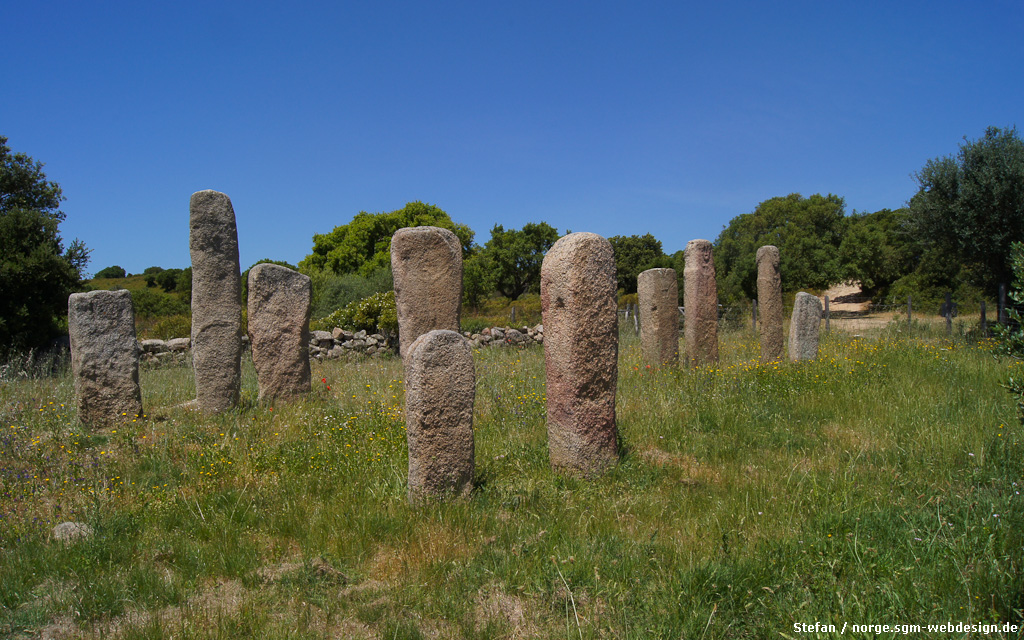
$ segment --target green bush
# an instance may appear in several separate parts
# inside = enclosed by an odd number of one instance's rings
[[[126,277],[126,270],[116,264],[102,269],[95,274],[94,278],[108,278],[113,279]]]
[[[377,293],[357,301],[352,302],[344,307],[318,320],[311,323],[311,329],[330,331],[334,326],[353,331],[381,332],[385,335],[397,335],[398,328],[394,291],[388,291],[381,293]]]
[[[136,317],[170,316],[191,314],[189,304],[176,295],[161,292],[154,289],[145,288],[131,291],[132,301]]]
[[[355,273],[339,275],[329,271],[314,271],[307,273],[312,281],[312,318],[322,318],[353,303],[378,293],[383,293],[393,289],[393,282],[390,268],[380,268],[365,276]]]
[[[191,337],[191,314],[180,314],[160,318],[153,326],[150,332],[154,337],[164,340],[175,338]]]
[[[1013,305],[1008,305],[1007,313],[1010,322],[1006,325],[997,325],[994,332],[1000,342],[999,352],[1003,355],[1019,360],[1024,359],[1024,330],[1019,313]],[[1010,260],[1013,277],[1011,288],[1007,295],[1017,305],[1024,305],[1024,243],[1017,243],[1011,245]],[[1010,392],[1016,399],[1019,416],[1024,423],[1024,379],[1019,372],[1009,376],[1006,386]]]

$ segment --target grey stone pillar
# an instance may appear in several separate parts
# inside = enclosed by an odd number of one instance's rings
[[[234,407],[239,399],[241,379],[241,283],[235,214],[229,198],[225,194],[210,190],[193,193],[190,203],[190,247],[192,266],[192,356],[197,394],[197,408],[204,413],[218,413]]]
[[[253,363],[257,373],[260,400],[287,399],[308,393],[311,388],[311,374],[309,358],[311,287],[310,278],[284,266],[266,263],[256,265],[249,271],[247,287],[248,291],[248,327]]]
[[[618,460],[615,400],[617,377],[617,324],[615,262],[612,247],[606,239],[593,233],[574,233],[560,238],[544,257],[541,273],[541,294],[546,372],[548,444],[551,464],[554,468],[585,477],[597,474]]]
[[[130,293],[126,290],[71,293],[68,304],[68,318],[72,368],[79,420],[85,426],[100,427],[122,424],[142,415],[142,404],[139,380],[139,345],[136,339],[134,312]]]
[[[780,255],[777,247],[769,245],[759,248],[756,255],[757,273],[758,311],[761,363],[780,362],[784,354],[784,335],[783,322],[784,318],[780,269]]]
[[[404,359],[407,350],[420,335],[435,329],[459,331],[462,290],[462,260],[461,245],[454,233],[446,229],[429,226],[398,229],[392,237],[391,257],[401,353]]]
[[[644,271],[638,275],[638,297],[641,319],[641,339],[643,361],[653,366],[678,365],[679,325],[678,298],[678,284],[675,270],[668,268],[658,268]]]
[[[796,296],[791,322],[789,338],[789,360],[794,361],[814,360],[818,356],[820,323],[822,316],[822,308],[821,301],[813,295],[800,291]]]
[[[471,347],[464,337],[457,332],[448,330],[432,330],[418,337],[409,347],[405,360],[406,407],[405,412],[409,459],[408,496],[412,503],[425,498],[467,494],[471,491],[474,469],[473,413],[475,389],[475,374]]]
[[[718,307],[715,268],[713,259],[711,242],[701,239],[688,242],[685,252],[684,283],[684,306],[685,310],[684,331],[685,357],[687,366],[696,366],[716,363],[718,359],[718,340],[717,335]]]

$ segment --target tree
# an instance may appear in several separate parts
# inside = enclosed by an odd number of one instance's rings
[[[714,257],[721,300],[728,301],[756,297],[756,251],[763,245],[776,245],[780,251],[780,272],[784,289],[788,291],[808,288],[823,289],[842,280],[842,271],[838,253],[846,226],[844,198],[830,194],[826,196],[816,194],[807,198],[795,193],[784,197],[775,197],[760,203],[754,212],[738,216],[732,220],[715,241]]]
[[[637,292],[637,276],[644,270],[657,267],[666,266],[661,242],[655,238],[652,234],[648,233],[643,236],[614,236],[608,239],[613,248],[616,266],[617,287],[628,294]]]
[[[883,209],[874,213],[853,213],[847,219],[847,229],[839,248],[842,279],[859,281],[863,289],[883,297],[893,283],[914,270],[915,264],[920,258],[920,246],[907,232],[908,209]]]
[[[380,269],[390,267],[390,245],[393,234],[400,228],[422,226],[437,226],[453,231],[461,243],[464,257],[468,255],[474,234],[467,225],[454,223],[448,215],[438,207],[418,202],[408,203],[404,208],[391,212],[375,213],[359,212],[349,224],[336,227],[328,234],[315,234],[312,253],[299,262],[299,270],[309,275],[314,271],[329,271],[339,275],[357,272],[365,277]]]
[[[47,181],[42,169],[43,164],[22,153],[11,153],[6,137],[0,136],[0,292],[0,351],[28,349],[43,346],[58,333],[58,320],[66,315],[68,295],[82,286],[82,273],[88,261],[88,249],[76,239],[65,250],[58,232],[59,223],[64,220],[64,215],[58,208],[64,197],[58,183]]]
[[[1009,281],[1013,274],[1008,260],[1012,243],[1024,240],[1024,145],[1015,127],[1004,129],[989,127],[981,139],[970,141],[965,138],[957,155],[929,160],[915,176],[920,188],[909,204],[909,223],[912,233],[921,240],[927,250],[937,250],[945,254],[947,259],[967,265],[976,264],[984,268],[977,270],[980,285],[993,289],[998,283]]]
[[[119,279],[127,277],[126,271],[121,267],[117,265],[114,265],[100,270],[94,275],[94,279],[100,278],[103,279]]]
[[[505,298],[516,299],[521,295],[530,291],[539,291],[541,267],[544,255],[559,238],[558,230],[545,222],[525,224],[521,230],[510,229],[506,231],[502,225],[495,225],[491,232],[491,239],[486,242],[480,256],[489,267],[494,286]]]

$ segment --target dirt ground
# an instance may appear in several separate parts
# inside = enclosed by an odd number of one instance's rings
[[[870,301],[863,293],[859,282],[851,281],[836,285],[824,292],[819,297],[824,309],[824,297],[829,296],[830,327],[856,333],[868,329],[876,329],[885,327],[893,320],[895,313],[891,311],[872,313]]]

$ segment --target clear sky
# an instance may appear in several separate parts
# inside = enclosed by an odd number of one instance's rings
[[[436,205],[475,230],[482,245],[495,223],[515,229],[530,221],[608,236],[653,233],[670,253],[695,238],[715,239],[728,221],[774,195],[832,193],[845,197],[848,212],[902,207],[916,190],[913,175],[928,159],[955,153],[964,136],[976,140],[988,126],[1024,126],[1024,1],[840,2],[533,2],[235,2],[9,2],[0,11],[4,42],[0,128],[10,147],[44,162],[47,175],[65,189],[64,240],[79,237],[93,250],[90,273],[115,263],[136,274],[149,266],[188,267],[188,202],[192,192],[211,188],[230,195],[237,215],[242,270],[263,257],[296,263],[311,251],[313,233],[325,233],[363,211],[392,211],[415,199]]]

